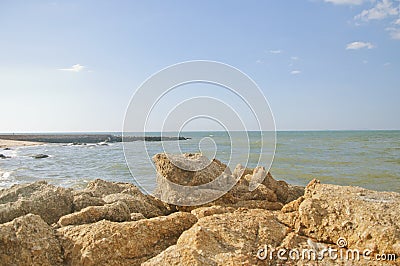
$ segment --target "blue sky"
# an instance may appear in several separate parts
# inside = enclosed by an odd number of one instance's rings
[[[255,80],[269,100],[279,130],[372,129],[400,129],[400,20],[398,0],[218,1],[0,1],[0,103],[1,109],[0,132],[120,131],[129,99],[137,87],[152,74],[172,64],[195,59],[220,61],[238,68]]]

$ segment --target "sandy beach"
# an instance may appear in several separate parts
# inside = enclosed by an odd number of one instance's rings
[[[8,140],[0,139],[0,147],[1,149],[17,147],[26,146],[32,146],[43,145],[44,143],[37,142],[23,141]]]

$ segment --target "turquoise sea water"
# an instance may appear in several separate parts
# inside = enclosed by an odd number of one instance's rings
[[[296,132],[278,132],[275,157],[271,169],[272,175],[277,179],[284,180],[292,184],[305,185],[315,177],[325,183],[359,186],[375,190],[400,192],[400,131],[298,131]],[[131,175],[125,161],[122,143],[113,143],[108,146],[95,145],[75,146],[70,145],[50,144],[32,147],[22,147],[0,152],[12,158],[0,160],[0,189],[18,183],[32,182],[36,180],[46,180],[53,184],[69,187],[84,187],[89,180],[99,178],[107,180],[136,183],[135,179]],[[225,132],[187,132],[180,135],[193,138],[179,142],[181,150],[185,152],[199,152],[199,141],[207,137],[209,141],[201,142],[200,146],[203,153],[212,155],[214,146],[209,140],[213,139],[216,144],[216,157],[222,161],[227,162],[232,147],[231,141],[236,143],[244,141],[231,134],[231,140]],[[148,156],[141,148],[145,144],[139,141],[130,144],[129,149],[135,170],[135,177],[145,189],[150,190],[155,187],[155,173]],[[256,164],[257,154],[260,148],[259,132],[250,132],[250,161],[248,166],[253,168]],[[163,151],[163,147],[176,146],[177,142],[145,142],[149,156]],[[43,153],[51,156],[45,159],[33,159],[31,155]],[[247,156],[247,146],[244,144],[243,150],[239,152],[244,161]]]

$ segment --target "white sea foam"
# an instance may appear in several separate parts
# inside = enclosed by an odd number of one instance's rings
[[[5,150],[1,152],[1,153],[7,157],[9,157],[14,158],[18,156],[18,151],[16,150]]]
[[[1,179],[9,179],[12,173],[12,171],[5,172],[1,172],[0,170]]]

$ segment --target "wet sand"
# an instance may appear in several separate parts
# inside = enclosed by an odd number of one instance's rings
[[[36,142],[26,141],[22,141],[8,140],[0,139],[0,147],[1,149],[17,147],[26,146],[31,146],[42,145],[45,143]]]

